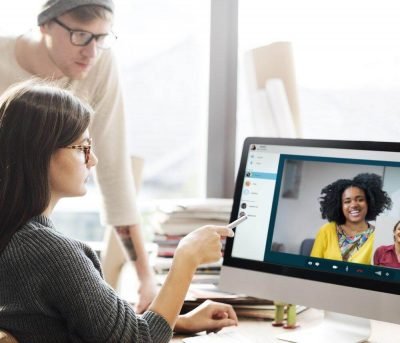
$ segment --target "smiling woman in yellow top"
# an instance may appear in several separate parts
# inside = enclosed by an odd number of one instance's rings
[[[321,227],[316,237],[313,248],[311,252],[311,256],[335,260],[346,261],[365,264],[371,264],[371,260],[375,235],[375,227],[368,222],[368,221],[377,219],[375,218],[386,209],[390,209],[392,203],[386,192],[382,188],[383,184],[380,176],[376,174],[362,173],[351,179],[341,179],[334,182],[323,188],[321,192],[320,205],[321,214],[323,219],[328,219],[329,222]]]

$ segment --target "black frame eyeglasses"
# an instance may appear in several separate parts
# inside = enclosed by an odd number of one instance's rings
[[[117,39],[117,37],[112,31],[108,33],[104,34],[94,34],[90,32],[81,30],[73,30],[63,23],[56,18],[52,20],[70,33],[70,41],[72,45],[79,46],[87,46],[94,38],[96,41],[97,47],[101,49],[109,49]]]
[[[67,146],[64,148],[69,149],[75,149],[80,150],[84,153],[85,159],[85,164],[89,164],[88,163],[90,159],[92,144],[92,139],[90,138],[89,137],[88,142],[90,144],[82,145],[73,145]]]

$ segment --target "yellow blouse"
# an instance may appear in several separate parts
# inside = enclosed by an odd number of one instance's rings
[[[338,241],[338,238],[336,230],[336,222],[329,222],[322,226],[317,234],[311,253],[312,257],[324,258],[329,259],[343,261]],[[371,261],[375,236],[375,232],[373,232],[361,247],[358,251],[357,251],[349,258],[348,262],[360,263],[365,264],[371,264]]]

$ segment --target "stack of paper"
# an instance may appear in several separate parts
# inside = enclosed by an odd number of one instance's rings
[[[220,260],[215,262],[204,264],[199,265],[196,270],[196,274],[194,277],[193,282],[196,283],[212,282],[217,283],[219,275],[222,264],[222,257]],[[154,269],[158,277],[161,285],[162,284],[166,275],[169,271],[172,265],[173,258],[157,257],[154,262]]]
[[[209,284],[193,283],[191,285],[183,306],[182,313],[185,313],[193,309],[203,302],[208,299],[215,301],[231,304],[239,317],[253,318],[273,320],[275,315],[275,307],[274,302],[270,300],[252,297],[241,294],[233,294],[220,291],[215,284]],[[296,312],[299,313],[306,308],[302,306],[296,306]]]
[[[163,235],[185,235],[198,228],[205,225],[225,225],[229,222],[232,205],[232,199],[223,199],[209,198],[207,199],[195,199],[171,200],[160,202],[157,208],[154,216],[152,222],[157,233]]]
[[[274,302],[270,300],[247,296],[243,294],[235,294],[223,292],[218,289],[217,285],[211,284],[192,283],[189,289],[189,291],[186,297],[182,312],[185,313],[193,309],[203,302],[208,299],[215,301],[231,304],[239,317],[253,318],[273,320],[275,315],[275,307]],[[297,305],[296,308],[296,313],[299,313],[306,309],[306,307]]]

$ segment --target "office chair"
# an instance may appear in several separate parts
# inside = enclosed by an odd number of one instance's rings
[[[315,239],[304,239],[301,244],[299,253],[301,254],[299,255],[310,256],[314,243]]]

